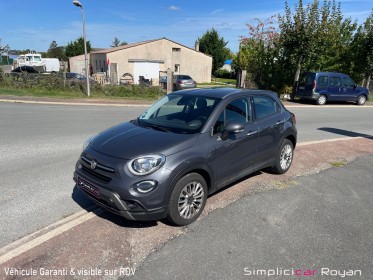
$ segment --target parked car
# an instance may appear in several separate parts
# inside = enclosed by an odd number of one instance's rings
[[[176,225],[187,225],[196,220],[203,210],[208,196],[231,183],[258,170],[269,167],[274,173],[285,173],[290,168],[297,140],[297,134],[295,116],[284,107],[275,93],[267,91],[221,88],[219,89],[197,89],[178,91],[167,95],[154,104],[136,119],[110,128],[87,140],[76,166],[74,177],[77,186],[93,201],[109,210],[130,220],[157,220],[166,218]]]
[[[18,67],[11,71],[13,73],[29,73],[36,74],[40,72],[38,71],[33,67],[31,66],[21,66],[19,67]]]
[[[174,75],[173,78],[173,87],[174,91],[183,89],[192,88],[196,88],[196,83],[190,76],[186,75]]]
[[[315,100],[317,104],[324,105],[328,101],[353,101],[360,105],[364,105],[369,96],[369,92],[366,88],[357,86],[357,85],[348,75],[340,73],[330,72],[305,72],[301,74],[296,91],[295,97],[299,97],[302,99],[306,99]]]

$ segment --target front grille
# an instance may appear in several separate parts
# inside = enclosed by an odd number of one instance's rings
[[[115,169],[111,167],[102,164],[93,159],[91,159],[85,156],[81,156],[81,161],[82,171],[83,171],[88,174],[106,183],[111,181],[113,176],[115,173]]]
[[[109,167],[96,162],[95,162],[96,164],[95,169],[99,169],[103,171],[111,173],[115,173],[115,172],[114,168]],[[91,164],[93,160],[90,159],[84,156],[81,157],[82,161],[83,161],[89,165],[91,165]]]
[[[82,170],[90,175],[99,179],[105,182],[110,182],[111,180],[111,178],[100,173],[96,172],[93,170],[83,165],[82,166]]]

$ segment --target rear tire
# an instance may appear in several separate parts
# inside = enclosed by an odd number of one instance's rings
[[[325,105],[327,100],[326,96],[324,95],[320,95],[318,99],[316,101],[317,104],[320,105]]]
[[[366,102],[366,98],[367,100],[366,96],[362,95],[358,97],[357,101],[357,105],[364,105]]]
[[[282,174],[287,172],[292,164],[294,152],[294,148],[293,144],[290,140],[286,139],[282,142],[282,143],[276,157],[275,165],[270,168],[270,171],[277,174]]]
[[[173,224],[178,226],[182,226],[190,224],[196,220],[200,216],[205,206],[207,198],[207,185],[205,180],[200,174],[196,173],[189,173],[180,179],[176,184],[172,191],[168,205],[168,208],[166,218]]]

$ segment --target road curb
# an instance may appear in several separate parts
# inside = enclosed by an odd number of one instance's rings
[[[95,103],[85,102],[87,103],[80,102],[52,101],[46,101],[26,100],[16,100],[0,99],[0,102],[7,103],[16,103],[33,104],[52,105],[56,105],[87,106],[92,106],[113,107],[147,107],[151,105],[149,104],[136,104],[106,103]]]
[[[0,265],[21,254],[47,241],[52,238],[57,236],[86,221],[94,217],[103,212],[103,210],[97,206],[94,205],[85,210],[82,210],[52,224],[45,227],[14,242],[0,249]]]

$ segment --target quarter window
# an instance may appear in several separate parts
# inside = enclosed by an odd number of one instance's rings
[[[254,102],[255,114],[257,119],[262,119],[266,117],[274,114],[280,111],[280,107],[277,102],[276,102],[270,98],[265,96],[257,96],[253,97]]]

